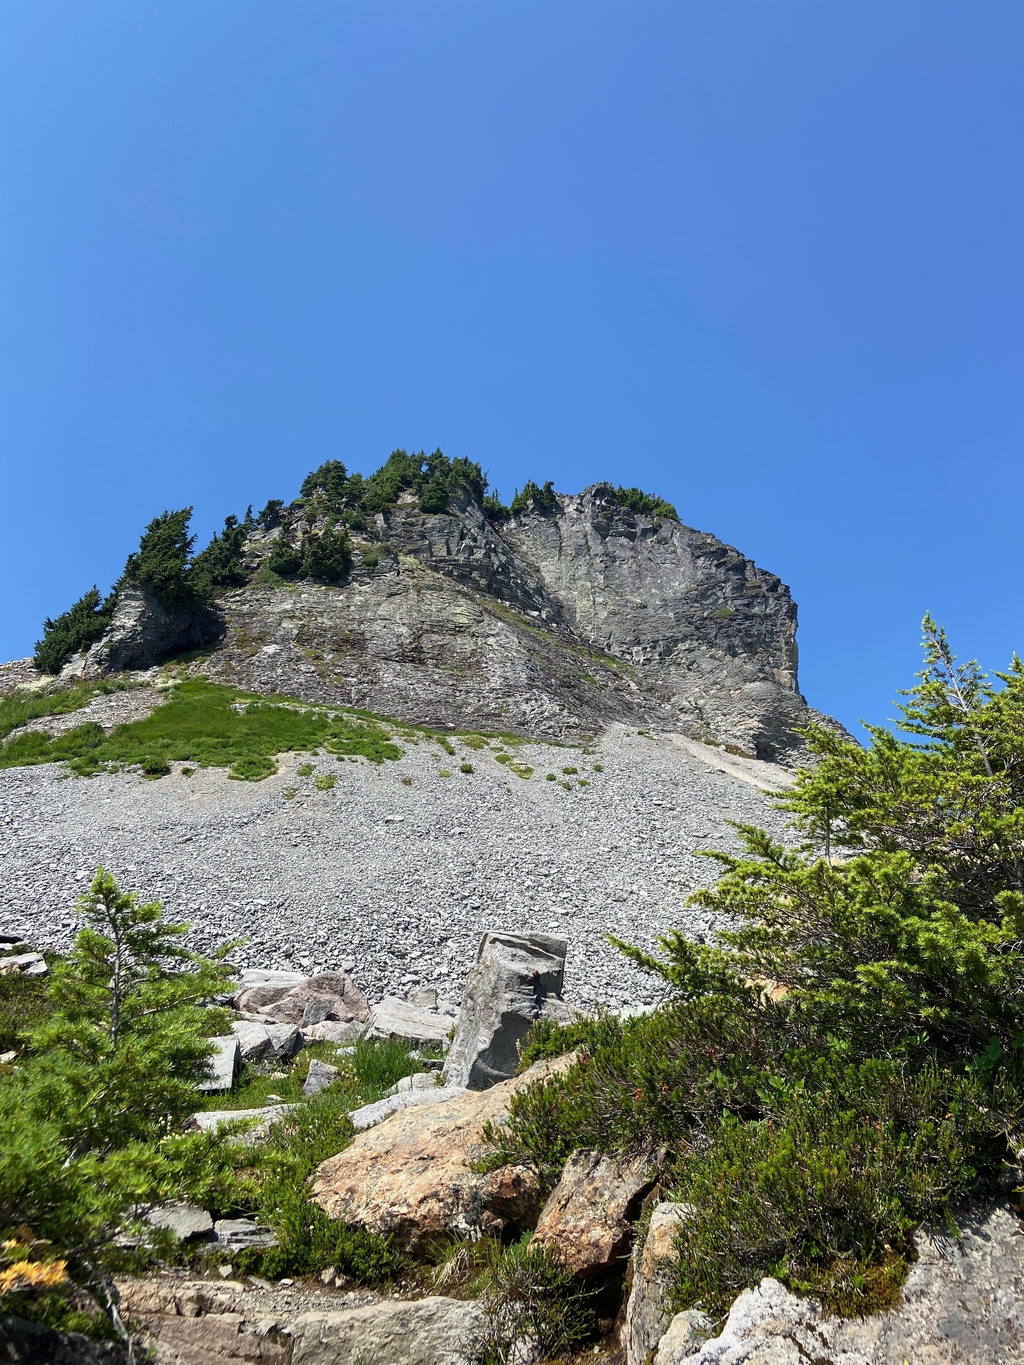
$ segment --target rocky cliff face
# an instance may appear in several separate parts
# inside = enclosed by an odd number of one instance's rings
[[[275,581],[265,573],[219,600],[221,641],[197,669],[259,691],[284,691],[309,700],[344,703],[436,726],[485,728],[554,737],[596,733],[610,721],[674,730],[760,758],[790,761],[801,748],[795,730],[812,716],[797,687],[796,606],[781,581],[714,537],[667,518],[627,510],[604,484],[574,496],[559,496],[550,512],[533,509],[501,525],[492,524],[471,496],[458,497],[444,515],[419,512],[412,498],[378,515],[368,536],[357,538],[352,573],[342,586]],[[171,623],[153,622],[147,634],[144,605],[133,601],[120,610],[110,632],[91,650],[86,670],[115,667],[131,653],[133,667],[144,666],[170,645]],[[266,561],[279,530],[251,535],[247,553],[252,568]],[[195,647],[195,623],[182,621],[180,647]]]

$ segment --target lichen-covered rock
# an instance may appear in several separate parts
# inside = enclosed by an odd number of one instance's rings
[[[330,1216],[379,1234],[391,1234],[410,1251],[426,1250],[445,1231],[498,1234],[507,1227],[532,1227],[542,1203],[539,1172],[528,1161],[482,1173],[473,1166],[494,1152],[482,1133],[487,1122],[500,1123],[510,1098],[519,1089],[542,1079],[569,1063],[565,1058],[535,1065],[522,1076],[480,1092],[468,1092],[439,1103],[412,1103],[357,1135],[349,1147],[320,1165],[313,1181],[313,1198]],[[426,1100],[429,1091],[393,1097],[388,1103]]]
[[[632,1261],[632,1277],[622,1331],[622,1342],[625,1353],[625,1365],[649,1365],[650,1356],[667,1330],[673,1316],[667,1304],[667,1271],[677,1258],[675,1239],[690,1206],[675,1202],[665,1202],[654,1206],[643,1243],[634,1249]]]
[[[460,1015],[444,1069],[445,1084],[481,1090],[513,1076],[519,1064],[519,1047],[531,1027],[551,1002],[559,1002],[563,985],[566,950],[566,941],[546,935],[520,935],[488,931],[483,935],[475,961],[470,969]]]
[[[538,1220],[532,1244],[549,1247],[557,1260],[582,1278],[617,1267],[630,1252],[633,1228],[644,1196],[650,1189],[656,1176],[656,1167],[646,1156],[619,1158],[581,1149],[571,1155]]]
[[[745,1290],[735,1301],[720,1335],[696,1347],[689,1315],[679,1314],[658,1346],[655,1365],[806,1365],[809,1360],[851,1365],[1020,1365],[1024,1360],[1024,1240],[1019,1219],[1006,1207],[960,1217],[961,1239],[926,1231],[917,1236],[918,1257],[908,1276],[899,1307],[863,1318],[843,1319],[824,1313],[816,1301],[793,1295],[774,1279],[763,1279],[757,1288]]]

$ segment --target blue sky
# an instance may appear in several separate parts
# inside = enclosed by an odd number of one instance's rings
[[[328,457],[369,472],[397,445],[478,459],[504,496],[531,476],[569,492],[600,479],[639,485],[673,500],[683,520],[733,544],[788,582],[800,607],[801,685],[810,702],[847,722],[885,719],[917,665],[918,621],[930,608],[960,651],[998,668],[1024,643],[1021,565],[1024,318],[1024,11],[1019,3],[621,2],[465,3],[226,0],[5,0],[0,9],[0,340],[1,656],[29,653],[43,618],[117,575],[146,521],[165,508],[192,504],[203,542],[229,512],[295,493],[304,473]]]

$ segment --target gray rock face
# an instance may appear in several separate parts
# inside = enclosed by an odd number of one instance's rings
[[[259,1225],[250,1219],[220,1219],[214,1225],[214,1235],[218,1246],[226,1250],[240,1250],[250,1247],[269,1247],[277,1245],[277,1239],[270,1228]]]
[[[149,668],[176,652],[210,646],[223,632],[223,625],[217,613],[209,609],[169,610],[150,592],[142,587],[129,585],[121,589],[109,630],[85,653],[72,660],[63,670],[62,677],[95,677],[109,672]]]
[[[548,1004],[558,1007],[563,986],[566,949],[565,941],[546,935],[523,936],[490,932],[483,936],[474,964],[470,970],[461,1012],[443,1073],[445,1084],[483,1090],[514,1075],[519,1063],[519,1044]]]
[[[350,1112],[350,1118],[357,1132],[373,1126],[403,1109],[441,1104],[466,1094],[466,1089],[455,1086],[445,1085],[399,1092]]]
[[[283,691],[311,701],[356,705],[412,721],[453,728],[468,726],[556,737],[596,734],[613,721],[668,730],[729,745],[745,755],[790,761],[803,743],[792,731],[812,716],[797,688],[796,608],[785,585],[718,539],[674,521],[622,509],[607,486],[597,485],[576,496],[561,496],[551,514],[531,510],[497,529],[471,500],[435,516],[401,505],[378,517],[374,538],[389,541],[396,553],[380,556],[372,569],[357,557],[350,579],[339,587],[307,583],[277,587],[254,583],[219,598],[215,617],[175,617],[136,589],[124,590],[111,630],[68,670],[91,673],[144,667],[176,648],[208,644],[223,630],[219,645],[194,670],[263,692]],[[258,532],[250,542],[248,561],[256,565],[272,544]]]
[[[907,1361],[954,1365],[1017,1365],[1024,1360],[1024,1242],[1019,1221],[1008,1209],[999,1208],[961,1218],[962,1240],[935,1233],[917,1235],[918,1258],[905,1283],[902,1304],[894,1310],[864,1318],[842,1319],[823,1313],[813,1300],[796,1297],[774,1279],[764,1279],[756,1289],[744,1291],[734,1303],[722,1334],[696,1347],[690,1313],[677,1315],[657,1350],[655,1365],[805,1365],[809,1361],[835,1361],[845,1365],[903,1365]]]
[[[384,1301],[371,1306],[333,1313],[303,1315],[291,1326],[295,1342],[292,1365],[353,1365],[364,1361],[379,1365],[468,1365],[474,1357],[484,1329],[484,1313],[479,1304],[433,1296],[413,1301]]]

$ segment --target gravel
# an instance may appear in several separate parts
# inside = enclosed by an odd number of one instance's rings
[[[34,946],[66,950],[77,926],[74,901],[101,863],[145,899],[160,899],[170,917],[191,923],[189,945],[204,951],[239,935],[249,938],[231,957],[240,966],[311,971],[348,970],[373,1001],[429,984],[457,1001],[483,930],[557,932],[569,941],[565,995],[574,1002],[614,1007],[651,1003],[662,995],[658,983],[637,970],[605,941],[608,932],[649,948],[671,926],[699,939],[714,929],[705,911],[684,904],[690,890],[714,881],[714,865],[694,853],[702,847],[736,848],[729,819],[757,823],[784,837],[785,822],[755,783],[785,781],[779,768],[727,757],[688,740],[614,727],[588,750],[536,743],[515,748],[514,759],[536,769],[526,781],[496,762],[494,749],[477,751],[453,739],[454,758],[427,739],[406,747],[402,760],[381,764],[319,755],[316,772],[337,778],[329,791],[295,772],[306,756],[281,756],[278,774],[260,783],[235,782],[215,768],[151,781],[134,772],[83,779],[65,776],[57,764],[0,771],[0,931],[21,932]]]

